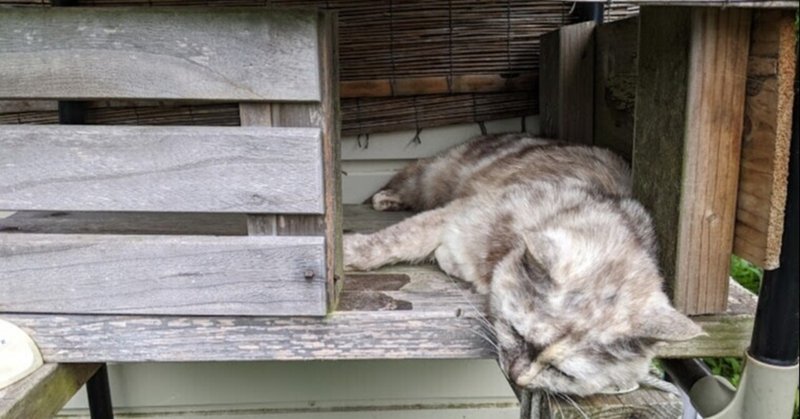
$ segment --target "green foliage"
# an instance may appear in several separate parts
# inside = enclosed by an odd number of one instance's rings
[[[730,268],[730,275],[740,284],[752,292],[758,295],[761,281],[763,277],[763,271],[745,260],[734,255],[731,259]]]

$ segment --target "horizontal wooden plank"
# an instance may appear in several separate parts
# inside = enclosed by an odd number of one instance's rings
[[[53,8],[49,9],[5,9],[0,15],[0,98],[109,99],[165,99],[316,101],[320,99],[318,60],[317,16],[315,12],[258,9],[150,8],[109,9],[95,8]]]
[[[17,212],[5,218],[0,217],[0,232],[11,233],[81,234],[133,234],[247,236],[246,216],[242,214],[214,213],[148,213],[138,212],[134,213],[122,212],[57,212],[32,211],[28,212]]]
[[[731,7],[754,8],[773,8],[794,9],[798,9],[798,3],[794,1],[787,1],[783,0],[779,1],[769,0],[606,0],[610,7],[620,3],[628,5],[654,5],[677,6],[694,6],[717,7]],[[577,2],[593,2],[596,0],[577,0]]]
[[[0,419],[37,418],[48,418],[54,416],[98,369],[100,364],[45,364],[27,377],[9,387],[0,390]]]
[[[0,210],[130,211],[187,212],[319,213],[323,212],[322,160],[319,128],[225,127],[41,126],[0,126],[0,191]]]
[[[324,241],[323,237],[219,237],[181,236],[0,234],[0,312],[158,314],[173,315],[325,315]]]
[[[471,292],[465,283],[448,277],[433,266],[396,266],[368,274],[348,275],[341,296],[340,309],[325,318],[225,317],[87,316],[65,315],[7,314],[1,316],[30,332],[48,362],[85,362],[94,360],[128,362],[165,361],[401,359],[493,358],[493,352],[482,336],[478,316],[484,312],[484,298]],[[728,313],[693,318],[709,335],[692,341],[665,345],[657,350],[662,357],[740,356],[749,342],[756,297],[732,283]]]

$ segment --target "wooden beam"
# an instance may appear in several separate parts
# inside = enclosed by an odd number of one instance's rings
[[[606,3],[613,6],[616,2],[628,5],[634,4],[644,6],[692,6],[717,7],[757,8],[780,9],[798,9],[798,4],[794,1],[777,1],[765,0],[761,1],[745,0],[629,0],[607,0]],[[577,2],[594,2],[597,0],[577,0]]]
[[[595,30],[594,101],[594,144],[611,150],[629,160],[632,156],[634,129],[634,113],[636,98],[638,42],[639,20],[637,16],[620,20],[597,26]]]
[[[4,82],[0,86],[0,98],[32,99],[159,99],[316,101],[320,99],[317,35],[314,14],[305,11],[223,8],[211,10],[200,8],[144,8],[13,8],[4,10],[0,15],[0,73]]]
[[[99,369],[100,364],[45,364],[24,379],[0,391],[0,419],[39,418],[47,418],[52,417],[61,410],[70,399],[92,376]]]
[[[324,245],[322,237],[244,237],[22,234],[0,234],[0,312],[99,314],[226,315],[297,315],[320,316],[325,314]],[[50,288],[59,292],[42,292]]]
[[[676,307],[687,314],[719,313],[726,310],[728,286],[728,272],[733,239],[750,27],[750,12],[742,9],[643,7],[641,11],[637,96],[635,115],[635,141],[633,153],[633,193],[652,213],[655,223],[662,269],[669,282]]]
[[[320,213],[324,212],[321,139],[319,129],[239,127],[48,126],[13,125],[1,127],[0,145],[6,152],[0,154],[0,209],[11,210],[209,212],[237,212]]]
[[[793,106],[796,57],[795,11],[760,11],[754,15],[747,72],[747,95],[745,101],[745,115],[734,246],[734,253],[765,269],[774,269],[779,266],[787,185],[789,150]]]
[[[541,64],[539,84],[539,96],[542,136],[586,144],[591,144],[593,136],[593,89],[594,67],[594,22],[583,22],[562,27],[541,37]]]

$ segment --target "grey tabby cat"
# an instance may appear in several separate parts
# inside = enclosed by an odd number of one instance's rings
[[[377,233],[346,235],[343,241],[346,269],[367,270],[402,261],[416,262],[434,259],[445,273],[473,283],[478,292],[489,295],[489,308],[498,343],[502,368],[519,386],[565,394],[586,395],[632,385],[646,378],[657,342],[687,340],[702,334],[701,328],[670,306],[658,268],[651,220],[641,205],[631,198],[630,174],[626,162],[610,152],[599,148],[556,143],[519,134],[481,136],[433,158],[419,160],[398,173],[385,188],[372,197],[374,209],[424,211]]]

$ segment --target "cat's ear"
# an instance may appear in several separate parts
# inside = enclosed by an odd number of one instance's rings
[[[702,335],[706,335],[702,328],[696,324],[686,316],[680,313],[667,303],[663,303],[650,308],[643,313],[636,323],[635,333],[642,338],[671,342],[678,341],[686,341]]]
[[[553,243],[546,237],[541,235],[533,236],[523,235],[526,248],[522,261],[527,270],[534,272],[540,275],[547,275],[553,259]]]

